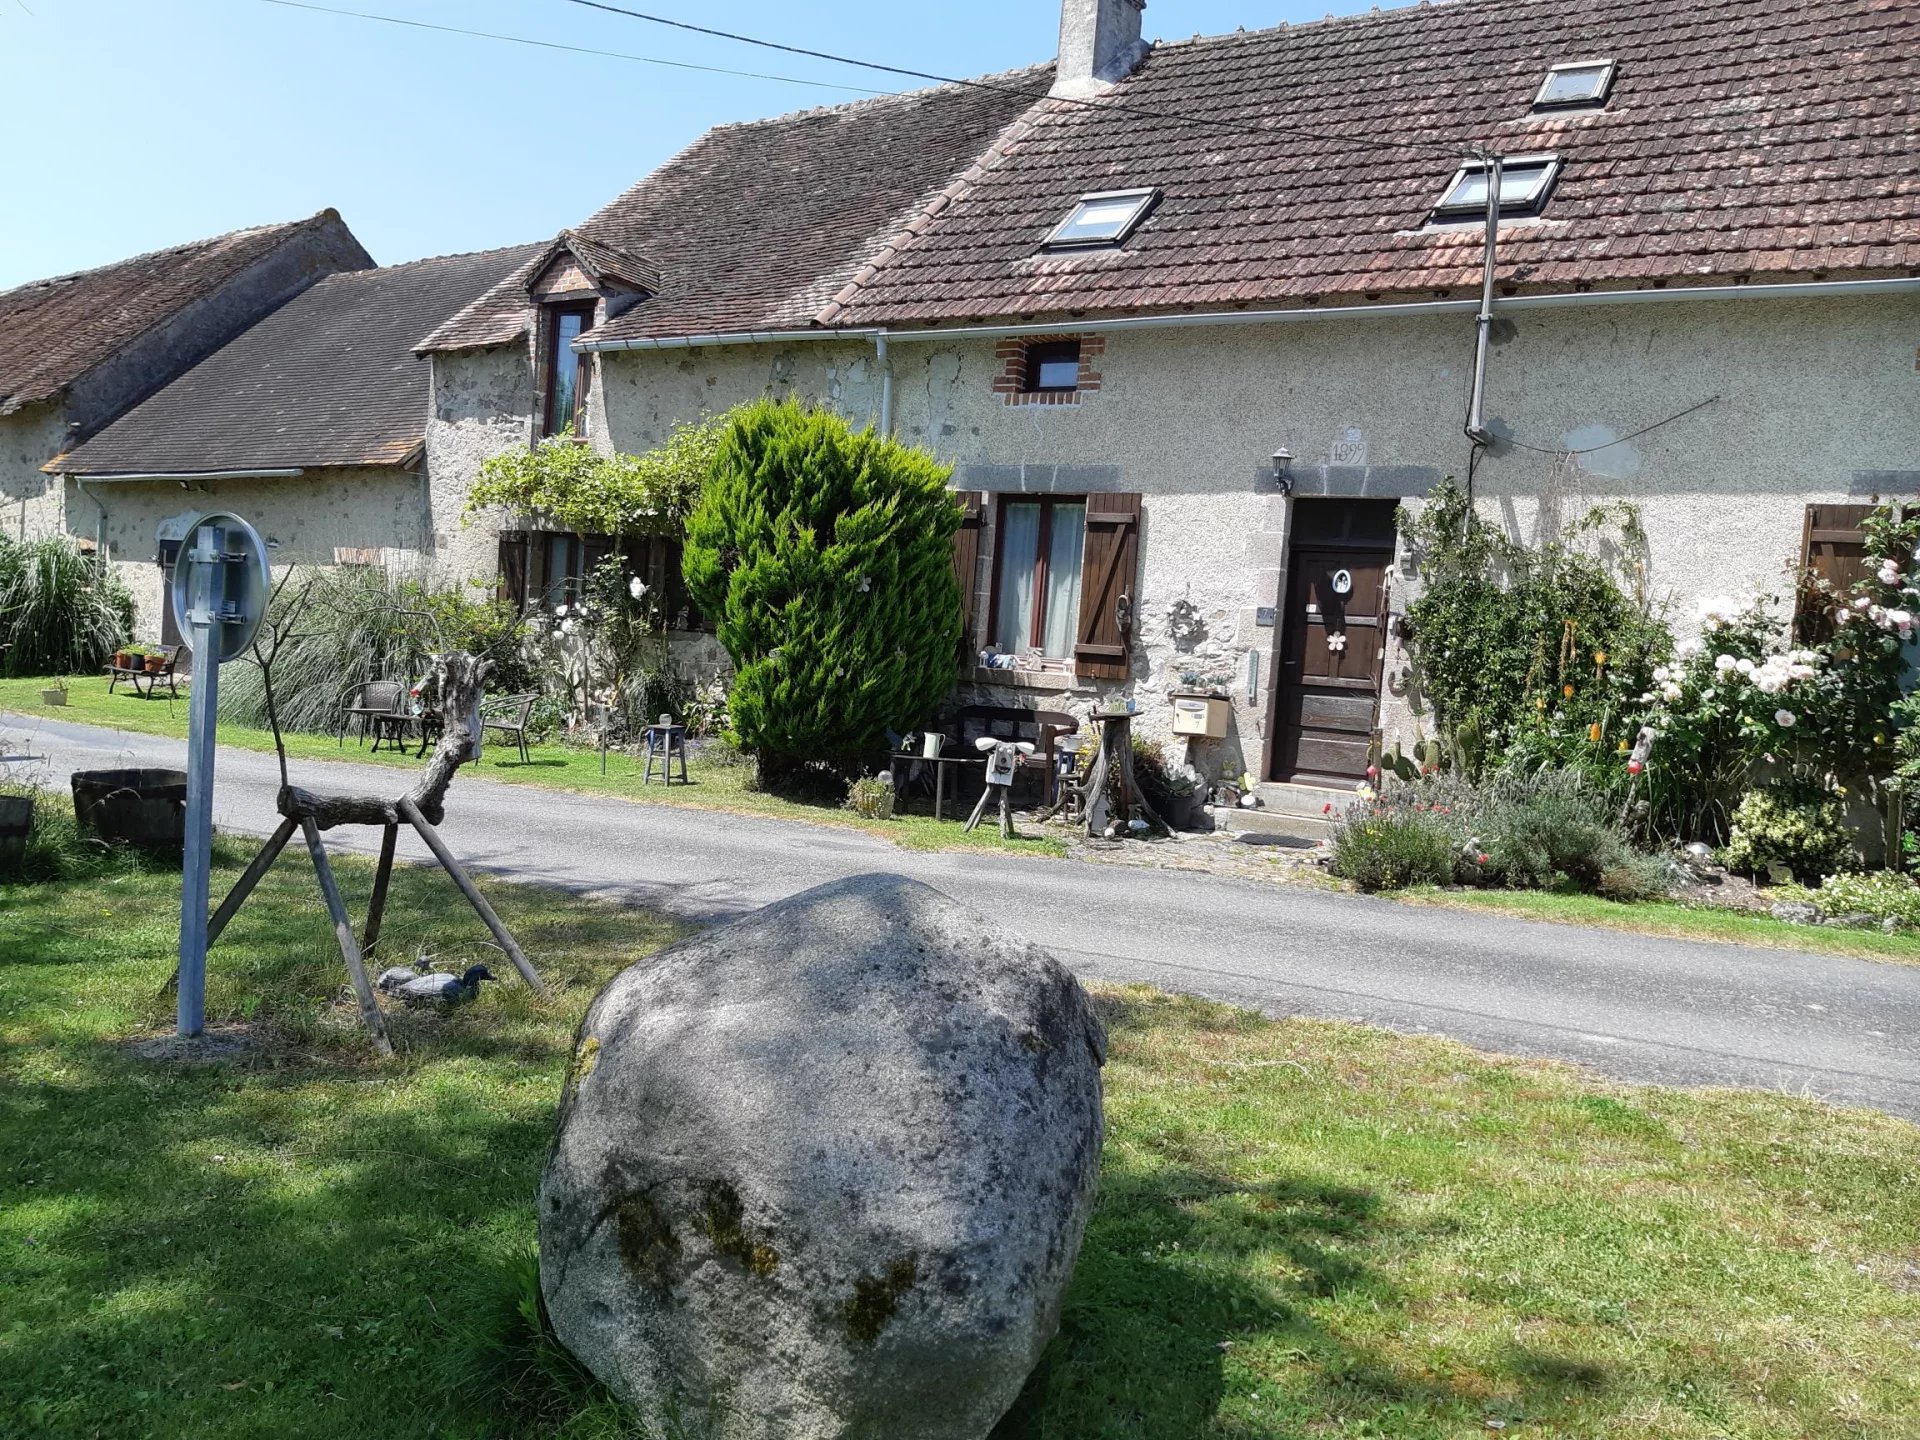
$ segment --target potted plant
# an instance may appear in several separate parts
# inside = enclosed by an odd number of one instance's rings
[[[187,772],[157,767],[74,771],[70,777],[77,825],[81,832],[111,844],[129,844],[140,848],[177,849],[183,844]]]
[[[30,794],[0,794],[0,875],[17,870],[23,858],[33,825],[35,802],[34,795]]]
[[[56,680],[52,686],[42,688],[40,692],[43,704],[50,707],[65,707],[68,702],[69,690],[64,680]]]
[[[166,667],[168,658],[163,649],[148,649],[144,654],[143,659],[144,667],[147,672],[156,674],[164,671]]]
[[[131,668],[132,662],[130,647],[121,646],[113,653],[112,664],[114,668],[119,669]]]

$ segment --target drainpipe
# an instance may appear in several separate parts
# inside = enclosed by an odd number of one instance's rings
[[[103,501],[87,489],[85,480],[73,476],[76,489],[96,506],[98,513],[96,526],[96,558],[103,566],[109,559],[106,532],[108,518],[107,511]]]
[[[894,376],[888,349],[888,336],[883,330],[873,335],[877,363],[881,373],[881,390],[879,427],[882,434],[891,438],[893,432],[893,398]]]
[[[1485,425],[1484,396],[1493,314],[1503,156],[1493,152],[1483,152],[1482,159],[1487,171],[1488,187],[1482,294],[1477,320],[1477,334],[1470,406],[1466,434],[1478,445],[1488,445],[1493,438]]]

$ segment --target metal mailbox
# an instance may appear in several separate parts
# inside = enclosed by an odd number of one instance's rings
[[[1220,739],[1226,736],[1230,715],[1230,702],[1225,698],[1203,694],[1176,694],[1171,697],[1174,710],[1172,730],[1175,735],[1196,738]]]

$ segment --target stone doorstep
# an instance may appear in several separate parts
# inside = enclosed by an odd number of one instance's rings
[[[1332,805],[1332,814],[1338,815],[1357,803],[1359,798],[1355,790],[1294,783],[1264,783],[1256,786],[1255,793],[1262,804],[1253,814],[1264,812],[1310,818],[1323,823],[1330,817],[1326,807]]]

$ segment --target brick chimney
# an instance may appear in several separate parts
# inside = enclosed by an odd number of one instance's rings
[[[1151,47],[1141,39],[1141,18],[1146,0],[1063,0],[1057,72],[1051,94],[1076,98],[1098,95],[1133,71]]]

